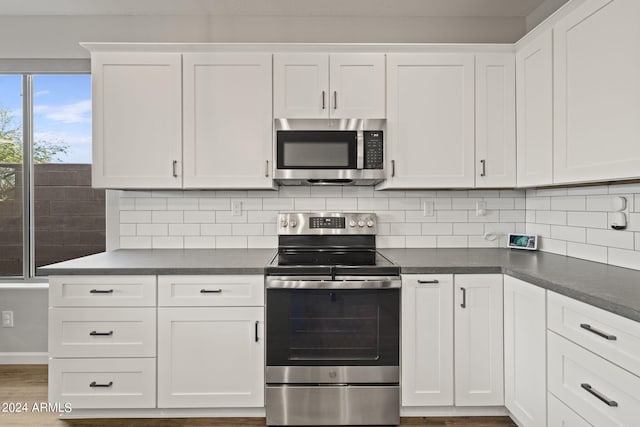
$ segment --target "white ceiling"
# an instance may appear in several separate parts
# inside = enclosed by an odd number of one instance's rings
[[[208,15],[289,16],[406,16],[526,17],[545,0],[0,0],[0,15],[186,15]]]

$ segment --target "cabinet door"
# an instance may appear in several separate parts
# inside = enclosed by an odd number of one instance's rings
[[[553,95],[552,30],[548,29],[525,45],[517,47],[516,58],[517,137],[517,180],[518,186],[526,186],[549,185],[553,184]]]
[[[274,117],[279,118],[329,118],[329,85],[328,54],[294,54],[274,54],[273,58],[274,80]]]
[[[504,342],[505,386],[505,405],[522,427],[544,427],[546,423],[546,302],[545,290],[509,276],[504,276]]]
[[[271,188],[272,130],[272,62],[270,54],[191,53],[183,55],[184,93],[184,188]]]
[[[176,53],[96,53],[92,54],[93,118],[93,151],[92,186],[100,188],[178,188],[182,186],[180,170],[182,151],[181,55]]]
[[[548,427],[591,427],[591,425],[563,403],[552,394],[548,392]]]
[[[385,118],[385,54],[349,53],[347,54],[330,54],[330,61],[330,117],[335,118]]]
[[[639,24],[640,2],[636,0],[589,0],[557,23],[554,30],[554,183],[560,183],[633,178],[640,176],[640,85],[637,80],[640,73]]]
[[[191,307],[187,308],[158,308],[158,408],[227,407],[262,407],[264,403],[264,338],[263,329],[264,307],[218,307],[212,308]]]
[[[503,368],[503,303],[502,274],[480,274],[478,275],[455,275],[454,283],[455,319],[454,323],[455,349],[455,406],[500,406],[504,405]]]
[[[476,159],[476,187],[514,187],[516,182],[515,79],[515,71],[514,56],[511,52],[506,54],[484,54],[476,56],[476,135],[475,139]]]
[[[402,275],[402,406],[453,406],[453,275]]]
[[[389,54],[388,59],[388,104],[387,137],[388,159],[387,170],[392,171],[384,188],[470,187],[474,187],[474,122],[474,56],[470,54]]]

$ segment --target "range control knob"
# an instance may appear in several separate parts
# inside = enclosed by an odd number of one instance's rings
[[[368,227],[372,227],[374,226],[374,222],[372,220],[368,220],[366,224],[367,224]]]
[[[355,227],[356,226],[356,222],[353,220],[352,219],[349,223],[350,228],[351,227]]]
[[[291,220],[289,224],[290,227],[295,228],[297,226],[297,222],[295,220]]]
[[[281,223],[281,227],[283,228],[285,228],[289,225],[288,224],[287,220],[282,220]]]
[[[365,222],[361,220],[358,222],[358,226],[360,227],[364,227],[365,226]]]

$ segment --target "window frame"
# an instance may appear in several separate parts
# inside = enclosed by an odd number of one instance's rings
[[[6,276],[0,275],[0,285],[4,283],[42,283],[48,281],[48,276],[36,276],[35,241],[35,213],[33,145],[34,141],[33,110],[34,105],[33,78],[37,75],[90,75],[90,61],[85,59],[51,60],[47,59],[15,60],[0,60],[0,75],[20,75],[22,79],[22,139],[23,143],[22,152],[23,157],[22,168],[23,191],[22,198],[22,218],[23,266],[21,276]]]

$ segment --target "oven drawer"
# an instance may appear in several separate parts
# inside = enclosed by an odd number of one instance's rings
[[[398,425],[400,421],[399,394],[399,386],[266,386],[266,425]]]
[[[591,424],[595,426],[636,426],[640,415],[640,378],[552,332],[548,333],[548,390]]]
[[[156,306],[156,276],[135,276],[50,276],[49,281],[49,306],[68,307],[115,306]]]
[[[158,306],[264,306],[264,275],[197,275],[187,276],[158,276]]]
[[[53,402],[66,402],[71,403],[73,409],[110,408],[155,408],[156,384],[155,379],[156,367],[154,358],[132,358],[130,359],[51,359],[49,365],[49,400]]]
[[[50,308],[49,323],[49,352],[51,357],[154,357],[156,352],[156,308]]]

